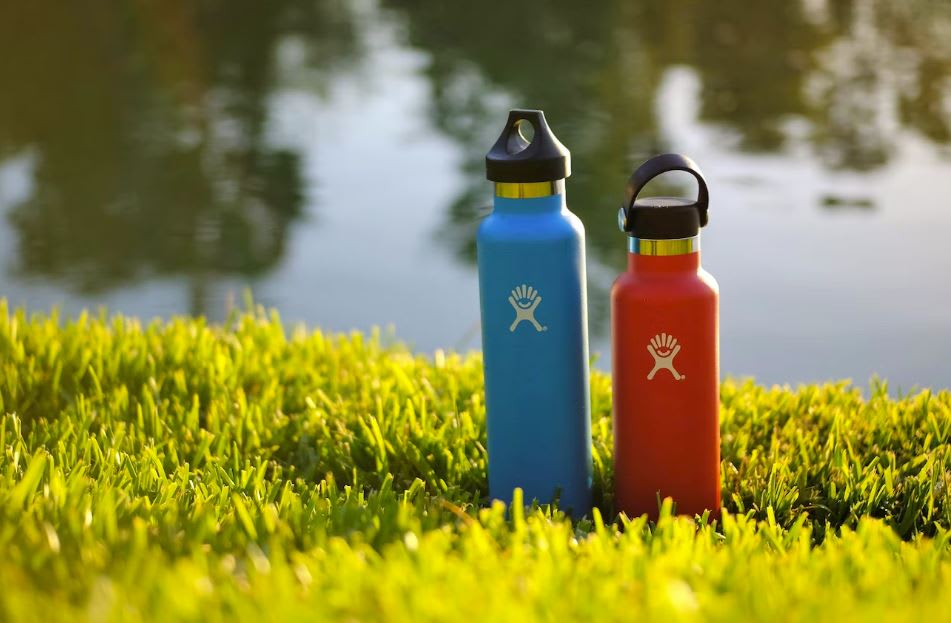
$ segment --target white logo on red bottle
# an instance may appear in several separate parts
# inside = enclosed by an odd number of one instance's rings
[[[515,318],[510,327],[510,332],[514,332],[518,326],[524,321],[529,323],[534,327],[537,332],[547,331],[547,327],[540,324],[534,317],[535,312],[542,300],[537,290],[526,284],[522,284],[514,289],[511,293],[508,299],[516,314]]]
[[[653,380],[656,374],[662,370],[668,370],[677,381],[681,380],[686,377],[682,375],[674,368],[674,359],[681,349],[681,346],[673,336],[665,333],[661,333],[651,338],[647,348],[654,360],[654,366],[647,376],[647,380]]]

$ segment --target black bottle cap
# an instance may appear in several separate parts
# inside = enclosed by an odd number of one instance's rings
[[[679,154],[662,154],[649,159],[634,171],[627,184],[625,201],[619,215],[620,228],[633,237],[644,239],[673,239],[688,238],[698,235],[700,228],[707,224],[709,196],[706,184],[699,167],[689,157]],[[669,171],[688,171],[698,182],[698,196],[696,200],[672,197],[653,197],[638,199],[638,195],[646,184],[655,177]]]
[[[486,156],[486,178],[495,182],[521,183],[555,181],[567,178],[570,174],[570,152],[553,134],[547,123],[543,111],[515,109],[510,111],[505,127],[498,139]],[[527,123],[533,128],[534,134],[530,140],[525,139],[523,124]]]

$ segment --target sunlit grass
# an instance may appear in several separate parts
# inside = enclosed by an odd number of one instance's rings
[[[593,373],[595,487],[600,513],[573,523],[549,507],[505,510],[487,503],[481,363],[478,355],[419,356],[371,337],[288,330],[261,310],[234,318],[224,328],[188,318],[144,325],[133,319],[83,316],[71,321],[11,312],[0,307],[0,567],[0,619],[21,620],[491,620],[631,620],[641,615],[667,620],[948,618],[945,595],[950,588],[951,394],[926,392],[893,400],[881,383],[863,395],[847,384],[767,389],[749,382],[724,384],[722,418],[724,519],[714,527],[665,515],[657,526],[613,515],[611,492],[610,382],[604,374]]]

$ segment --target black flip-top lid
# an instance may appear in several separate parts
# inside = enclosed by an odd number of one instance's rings
[[[700,228],[707,224],[709,196],[706,184],[700,169],[692,159],[680,154],[662,154],[649,159],[634,171],[627,183],[625,201],[619,214],[620,229],[633,237],[644,239],[673,239],[688,238],[698,235]],[[638,195],[650,180],[663,173],[676,170],[685,171],[693,175],[698,184],[698,196],[696,200],[673,197],[651,197],[638,199]]]
[[[555,136],[547,124],[543,111],[515,109],[510,111],[505,127],[499,137],[486,156],[486,178],[495,182],[524,183],[562,180],[570,176],[570,152]],[[535,132],[531,140],[527,140],[520,129],[524,123],[530,124]]]

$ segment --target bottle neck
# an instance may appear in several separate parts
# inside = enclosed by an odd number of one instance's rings
[[[524,183],[495,183],[494,211],[509,213],[524,213],[557,212],[566,207],[564,180]]]
[[[642,239],[631,237],[629,245],[628,266],[630,271],[646,273],[655,272],[663,273],[682,272],[696,272],[700,267],[700,235],[689,238],[666,240],[656,240]]]

